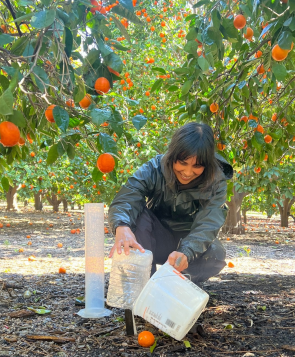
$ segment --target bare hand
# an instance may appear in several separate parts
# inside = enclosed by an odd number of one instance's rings
[[[130,250],[130,247],[137,249],[141,252],[144,253],[145,251],[143,247],[138,243],[135,236],[129,227],[123,226],[119,226],[116,230],[116,234],[115,243],[110,252],[109,256],[111,259],[116,249],[119,255],[120,254],[122,253],[122,247],[124,247],[124,251],[126,255],[128,255]]]
[[[174,251],[169,255],[168,260],[169,264],[173,266],[176,270],[180,272],[188,268],[188,263],[187,256],[180,252]]]

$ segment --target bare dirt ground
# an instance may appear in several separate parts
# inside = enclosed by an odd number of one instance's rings
[[[96,356],[203,356],[211,357],[228,356],[261,356],[284,357],[295,356],[295,225],[291,219],[288,230],[280,228],[278,218],[270,219],[252,216],[248,217],[247,233],[243,236],[219,235],[227,251],[227,259],[234,267],[225,267],[221,273],[204,284],[203,289],[211,296],[208,304],[198,321],[200,325],[183,339],[189,341],[191,348],[186,348],[184,343],[173,339],[137,316],[136,321],[138,332],[146,329],[154,333],[157,339],[157,345],[153,352],[138,345],[136,336],[126,337],[123,310],[109,307],[114,312],[110,317],[99,319],[83,319],[77,313],[82,307],[77,305],[76,299],[84,295],[84,220],[82,211],[72,211],[68,214],[47,211],[38,213],[29,208],[24,209],[20,212],[6,212],[3,207],[0,211],[0,222],[3,226],[0,231],[0,356],[24,357],[29,356],[77,357]],[[112,234],[105,234],[105,278],[107,290],[111,261],[107,256],[113,241]],[[11,317],[11,313],[28,314],[28,307],[43,307],[52,313],[41,315],[34,313],[25,317]],[[29,339],[30,334],[47,336],[51,340],[41,341]],[[61,266],[66,268],[67,274],[57,274]],[[80,228],[81,234],[71,234],[70,230]],[[35,255],[35,261],[27,260],[31,255]],[[57,243],[63,243],[63,248],[57,248]],[[25,291],[31,296],[24,298]]]

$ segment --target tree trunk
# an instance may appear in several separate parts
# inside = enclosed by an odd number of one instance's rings
[[[78,209],[81,210],[82,210],[82,205],[80,204],[78,204]]]
[[[74,210],[74,207],[75,203],[71,203],[71,210]]]
[[[28,206],[28,200],[26,200],[28,199],[24,200],[24,207]]]
[[[244,224],[247,224],[247,217],[246,212],[247,214],[247,209],[243,209],[242,211]]]
[[[64,212],[67,212],[68,210],[68,203],[66,199],[62,199],[63,209]]]
[[[6,192],[7,205],[7,209],[8,211],[12,209],[18,210],[17,199],[17,191],[20,186],[21,185],[19,185],[12,187],[13,186],[9,186],[9,188],[8,192]]]
[[[245,233],[245,229],[243,225],[242,226],[241,207],[242,201],[244,197],[245,197],[250,193],[246,193],[244,192],[240,193],[236,192],[235,188],[233,188],[233,192],[234,194],[235,195],[231,196],[231,200],[230,202],[228,201],[226,202],[229,208],[229,211],[224,225],[222,229],[222,232],[226,233],[237,234],[243,234]]]
[[[53,206],[53,210],[54,212],[58,212],[59,210],[59,206],[62,201],[61,199],[58,199],[57,195],[53,193],[52,192],[51,198],[48,194],[46,197],[49,203],[49,204]]]
[[[280,213],[281,219],[281,227],[288,227],[288,219],[290,212],[292,206],[295,201],[295,197],[291,198],[293,199],[286,198],[284,199],[282,207],[279,203],[278,205]]]
[[[40,211],[42,211],[43,206],[42,199],[42,193],[38,192],[36,193],[34,193],[35,205],[35,210]]]

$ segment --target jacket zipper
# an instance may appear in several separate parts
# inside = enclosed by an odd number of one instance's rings
[[[174,199],[173,210],[175,213],[176,209],[176,204],[177,194],[178,193],[174,194]]]

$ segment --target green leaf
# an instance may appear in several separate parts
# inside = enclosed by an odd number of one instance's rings
[[[71,57],[71,55],[73,44],[73,36],[71,30],[66,27],[65,28],[65,52],[68,57]]]
[[[86,93],[85,88],[84,81],[82,78],[75,74],[76,83],[77,85],[75,86],[73,94],[74,94],[74,102],[78,103],[79,102],[85,97]]]
[[[57,144],[57,148],[58,156],[60,157],[66,152],[67,148],[67,146],[68,146],[66,141],[63,139],[61,139]]]
[[[199,44],[194,40],[190,40],[192,41],[187,41],[187,42],[184,47],[183,50],[188,53],[192,54],[196,54],[197,53]]]
[[[23,112],[21,112],[17,110],[13,110],[13,114],[10,116],[9,117],[9,121],[10,121],[16,125],[21,128],[25,128],[27,124],[26,125],[26,120],[22,113]]]
[[[17,69],[14,74],[11,80],[9,85],[9,89],[13,92],[17,86],[19,82],[19,73],[20,73],[19,69]]]
[[[284,81],[287,75],[287,71],[284,65],[283,64],[275,63],[272,67],[272,71],[274,75],[278,81]]]
[[[132,12],[128,10],[119,4],[119,5],[116,6],[112,8],[112,12],[117,14],[138,25],[144,25],[142,21]],[[117,26],[116,18],[115,17],[112,17]],[[124,27],[121,23],[120,24]],[[126,37],[125,34],[124,36]]]
[[[132,122],[134,126],[137,130],[139,130],[146,124],[147,120],[147,118],[145,116],[141,115],[137,115],[132,118]]]
[[[264,138],[263,134],[257,131],[256,131],[254,135],[256,141],[259,145],[263,145],[264,143]]]
[[[113,153],[117,155],[118,151],[116,142],[107,134],[105,133],[100,133],[99,137],[98,138],[99,143],[101,146],[103,151],[106,152]]]
[[[64,109],[58,106],[55,106],[53,110],[53,116],[55,121],[57,125],[61,130],[62,132],[66,132],[67,129],[69,125],[69,116],[68,112]]]
[[[193,80],[187,80],[183,85],[181,89],[182,95],[186,95],[189,91],[193,83]]]
[[[0,84],[2,88],[5,91],[8,87],[9,89],[9,83],[10,83],[8,79],[7,80],[6,76],[2,75],[0,75]]]
[[[242,93],[244,97],[249,98],[250,94],[248,86],[244,86],[242,89]]]
[[[163,83],[163,79],[161,78],[159,79],[157,79],[154,83],[151,89],[151,93],[152,92],[156,91],[160,89]]]
[[[119,137],[121,137],[123,133],[123,120],[120,112],[116,110],[113,110],[112,118],[110,122],[111,127]]]
[[[115,17],[113,17],[113,20],[115,24],[121,33],[129,43],[130,45],[131,43],[131,39],[126,29],[120,21]],[[116,8],[119,6],[114,7]],[[114,10],[114,8],[111,9]]]
[[[283,31],[279,37],[278,40],[278,44],[280,48],[287,50],[291,50],[291,48],[293,41],[293,36],[291,32],[287,31]]]
[[[231,328],[232,330],[234,326],[231,324],[226,324],[224,328],[227,329],[231,330]]]
[[[157,341],[156,339],[154,343],[151,347],[150,345],[150,353],[153,353],[154,350],[157,345]]]
[[[173,85],[169,87],[168,90],[169,92],[173,92],[178,90],[180,88],[176,85]]]
[[[103,57],[105,57],[114,52],[113,51],[108,45],[105,45],[104,40],[103,42],[101,38],[99,38],[98,41],[98,46],[101,53]]]
[[[259,37],[259,41],[262,37],[263,39],[263,35],[266,34],[273,25],[277,23],[275,22],[273,22],[269,24],[264,28]]]
[[[183,74],[188,74],[190,73],[190,69],[188,68],[177,68],[173,70],[174,73],[182,75]]]
[[[160,67],[152,67],[151,70],[157,72],[159,72],[165,75],[166,73],[165,69],[164,69]]]
[[[12,20],[11,22],[10,20],[10,23],[15,22],[19,22],[30,19],[34,14],[32,11],[31,13],[24,15],[21,16],[17,18]]]
[[[198,63],[203,72],[207,72],[209,69],[209,64],[207,60],[202,56],[201,55],[198,59]]]
[[[56,10],[52,9],[48,10],[43,10],[34,14],[31,20],[31,26],[40,29],[42,29],[51,25],[55,19],[56,15]]]
[[[110,67],[114,70],[120,73],[122,72],[123,68],[123,63],[121,59],[121,57],[114,53],[110,53],[108,56],[104,57],[105,64]]]
[[[1,182],[3,188],[5,192],[8,192],[9,190],[10,185],[9,184],[8,178],[4,177],[2,177]]]
[[[120,3],[123,7],[132,12],[134,11],[134,9],[132,0],[119,0]]]
[[[139,103],[139,101],[125,97],[125,99],[130,106],[137,106]]]
[[[55,162],[59,156],[58,154],[58,150],[57,146],[59,145],[55,144],[53,145],[52,145],[48,152],[47,161],[45,162],[49,165]]]
[[[251,119],[250,121],[249,119],[248,125],[252,128],[257,128],[258,124],[256,121]]]
[[[199,1],[193,5],[193,8],[198,8],[208,3],[208,0],[202,0],[200,1]]]
[[[11,115],[13,114],[13,110],[14,98],[12,93],[10,89],[8,88],[2,95],[0,98],[0,114],[5,115]]]
[[[37,308],[27,307],[27,309],[41,315],[47,314],[51,313],[51,310],[48,310],[44,308]]]
[[[95,167],[92,172],[92,178],[95,183],[97,183],[102,180],[103,173],[95,166]]]
[[[44,93],[47,86],[48,84],[49,86],[49,79],[47,74],[43,68],[39,66],[35,66],[33,69],[33,73],[31,74],[39,89]]]
[[[121,45],[121,43],[115,40],[110,40],[107,42],[111,45],[109,46],[112,46],[119,50],[123,51],[127,51],[130,49],[127,47],[123,47],[125,46]]]
[[[91,119],[92,117],[92,122],[97,126],[99,126],[105,122],[110,120],[112,116],[112,112],[108,110],[106,110],[94,108],[90,113]]]
[[[191,348],[191,345],[189,341],[185,340],[183,340],[184,344],[186,348]]]
[[[24,52],[28,42],[28,37],[24,36],[16,40],[12,45],[10,50],[14,55],[19,56],[23,55],[23,51]],[[10,72],[5,71],[8,73]]]
[[[15,40],[15,37],[11,36],[7,34],[0,34],[0,46],[3,47],[3,46],[12,42]]]
[[[73,160],[75,156],[75,148],[73,144],[72,143],[68,145],[67,148],[67,154],[70,160]]]

